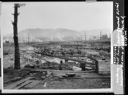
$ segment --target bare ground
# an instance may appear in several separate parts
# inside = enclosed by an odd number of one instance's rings
[[[4,88],[7,89],[78,89],[95,88],[93,89],[100,88],[110,88],[110,60],[106,61],[108,62],[102,60],[99,64],[99,74],[87,72],[79,72],[60,70],[46,70],[46,69],[43,71],[49,71],[53,74],[46,77],[46,76],[42,74],[42,70],[44,69],[37,71],[32,71],[28,69],[14,70],[13,67],[14,57],[13,53],[14,53],[13,47],[10,48],[10,46],[4,46],[4,82]],[[63,77],[63,75],[70,72],[75,74],[75,77]],[[23,67],[26,61],[21,55],[21,67]],[[26,54],[24,53],[23,53],[24,55]]]
[[[95,88],[110,88],[110,75],[100,75],[95,73],[83,72],[85,71],[81,72],[82,71],[77,72],[64,70],[38,70],[40,71],[35,70],[23,69],[24,70],[16,71],[10,70],[10,72],[5,72],[4,77],[4,85],[5,89],[38,89],[78,89]],[[64,76],[68,73],[72,73],[76,75],[72,77],[66,77]],[[47,71],[51,73],[46,77],[43,73]]]

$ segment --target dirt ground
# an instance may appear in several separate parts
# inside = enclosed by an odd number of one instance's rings
[[[4,58],[3,62],[4,70],[4,88],[7,89],[78,89],[95,88],[110,88],[110,60],[99,60],[99,74],[92,72],[86,72],[79,71],[75,72],[71,70],[54,70],[42,69],[38,71],[34,70],[25,69],[23,68],[27,61],[24,57],[25,56],[29,57],[30,56],[26,53],[28,52],[19,51],[21,52],[21,65],[22,69],[20,70],[14,70],[13,67],[14,61],[14,57],[13,52],[14,54],[14,49],[13,45],[5,45],[3,49],[4,49]],[[72,77],[68,77],[65,75],[69,73],[72,73],[76,75]],[[27,46],[24,45],[20,46],[20,50],[21,48],[22,50]],[[50,74],[44,75],[43,73],[44,71],[49,72],[50,72]]]
[[[94,73],[82,72],[81,71],[77,72],[64,70],[38,70],[40,71],[32,70],[33,71],[25,69],[18,71],[17,72],[10,69],[10,72],[5,72],[4,77],[4,85],[5,89],[16,89],[14,88],[23,89],[78,89],[95,88],[110,88],[110,75],[102,75]],[[50,75],[46,77],[43,75],[43,71],[51,72],[50,73]],[[69,74],[67,73],[75,74],[75,76],[71,77],[67,77],[64,75]]]

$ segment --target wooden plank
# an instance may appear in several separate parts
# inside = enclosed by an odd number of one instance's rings
[[[19,85],[31,79],[33,77],[28,77],[26,78],[21,80],[14,83],[12,83],[8,85],[5,87],[3,88],[7,89],[11,89],[15,88]]]
[[[31,84],[33,82],[30,80],[29,80],[25,81],[25,82],[21,84],[16,87],[15,88],[15,89],[19,89],[25,87],[27,85]]]
[[[7,81],[4,81],[4,84],[6,84],[17,81],[23,78],[20,77],[16,77]]]
[[[27,88],[32,88],[41,82],[40,80],[33,80],[32,83],[29,84],[23,87]]]

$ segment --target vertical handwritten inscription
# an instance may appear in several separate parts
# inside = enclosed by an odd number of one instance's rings
[[[112,38],[113,44],[113,63],[115,67],[113,71],[114,75],[114,86],[116,86],[116,88],[114,88],[116,93],[122,93],[123,91],[123,82],[124,84],[123,79],[124,65],[125,59],[124,61],[125,51],[126,41],[127,40],[126,35],[125,24],[124,26],[125,17],[123,11],[123,2],[122,4],[121,0],[115,0],[113,4],[115,5],[113,5],[114,11],[114,16],[113,14],[114,20],[114,30],[112,34],[113,40]]]

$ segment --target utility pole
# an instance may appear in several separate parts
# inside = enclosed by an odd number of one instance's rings
[[[86,40],[86,31],[85,33],[85,42]]]
[[[14,37],[14,42],[15,52],[15,56],[14,54],[15,60],[14,65],[14,69],[20,69],[20,53],[19,49],[18,36],[18,27],[17,29],[18,15],[19,15],[18,10],[19,7],[23,5],[21,4],[14,4],[14,15],[13,13],[14,17],[14,22],[12,22],[13,26],[14,34],[13,39]]]
[[[29,44],[29,33],[28,35],[28,46]]]
[[[101,30],[100,32],[100,41],[101,39]]]

